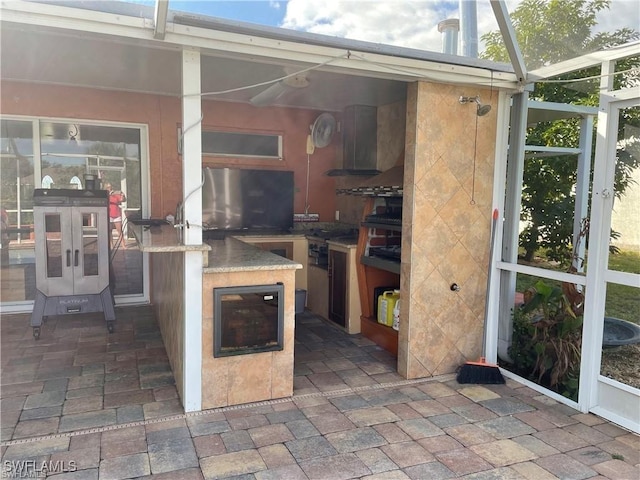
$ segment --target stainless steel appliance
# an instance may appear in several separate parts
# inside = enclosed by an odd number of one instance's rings
[[[204,237],[209,238],[231,232],[258,232],[279,233],[289,231],[293,225],[294,180],[292,171],[236,169],[228,168],[203,168],[203,188],[202,192]]]
[[[314,265],[321,268],[328,269],[328,247],[326,241],[323,239],[308,240],[308,248],[309,264]]]
[[[109,240],[110,230],[108,214],[108,192],[100,190],[36,189],[34,193],[34,221],[36,268],[36,295],[31,321],[34,338],[39,339],[43,316],[93,312],[104,312],[109,333],[114,331],[115,314],[113,297],[110,287],[109,256]]]

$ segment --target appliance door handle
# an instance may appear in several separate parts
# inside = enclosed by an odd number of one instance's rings
[[[76,268],[79,264],[79,251],[77,248],[74,253],[74,265]]]
[[[70,267],[71,265],[71,250],[69,249],[66,250],[67,267]]]

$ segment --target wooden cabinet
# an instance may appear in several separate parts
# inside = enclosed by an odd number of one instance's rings
[[[387,326],[378,323],[374,314],[375,288],[393,285],[400,286],[400,261],[391,257],[387,258],[370,254],[372,248],[388,248],[400,245],[401,235],[401,226],[387,223],[377,223],[371,219],[385,199],[371,197],[366,201],[360,230],[357,250],[358,262],[357,266],[359,290],[362,311],[361,320],[361,328],[362,334],[393,354],[397,356],[398,346],[398,332]]]
[[[344,327],[346,323],[347,312],[346,298],[347,300],[347,253],[341,251],[329,249],[329,265],[328,269],[329,289],[329,319]]]

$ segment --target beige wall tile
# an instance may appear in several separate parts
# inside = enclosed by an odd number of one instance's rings
[[[458,100],[461,95],[470,96],[480,95],[484,102],[496,102],[488,90],[467,88],[419,82],[409,86],[407,104],[405,172],[405,192],[409,191],[407,179],[415,179],[411,197],[405,196],[403,218],[403,252],[409,244],[411,253],[402,266],[402,291],[410,294],[403,311],[399,342],[398,370],[409,378],[454,372],[463,362],[477,356],[482,338],[493,186],[493,167],[495,155],[496,114],[477,118],[475,105],[462,105]],[[450,289],[452,282],[460,285],[460,291],[453,293]]]
[[[229,371],[228,373],[227,394],[229,405],[236,405],[263,400],[271,398],[271,381],[273,369],[272,356],[271,352],[254,354],[229,357],[228,367]]]
[[[212,297],[214,288],[218,287],[272,284],[281,281],[285,286],[284,351],[268,352],[220,358],[213,358],[213,303],[203,313],[203,370],[202,374],[203,390],[203,408],[210,408],[247,403],[293,395],[293,361],[295,316],[294,312],[295,270],[278,270],[276,271],[258,271],[205,274],[203,281],[203,298]]]
[[[173,253],[158,253],[150,255],[151,271],[153,272],[151,286],[151,296],[156,316],[176,383],[176,387],[181,399],[184,399],[184,386],[183,363],[184,353],[183,349],[184,339],[184,296],[183,254],[179,252]]]

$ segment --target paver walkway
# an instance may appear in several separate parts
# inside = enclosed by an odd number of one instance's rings
[[[403,381],[394,370],[393,358],[359,335],[351,336],[307,312],[297,318],[294,397],[185,415],[180,408],[150,307],[119,308],[117,333],[109,337],[99,317],[49,319],[38,342],[32,341],[27,316],[5,315],[1,319],[2,347],[2,478],[24,478],[38,472],[55,480],[188,479],[438,479],[455,478],[478,479],[640,479],[640,438],[591,414],[582,414],[511,380],[500,386],[459,385],[452,375],[414,381]]]

